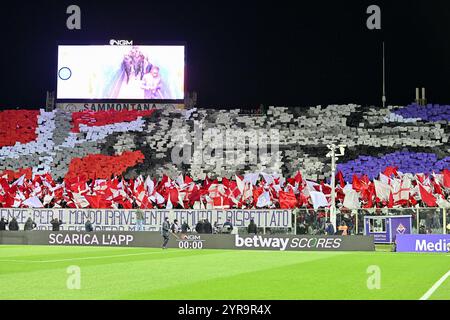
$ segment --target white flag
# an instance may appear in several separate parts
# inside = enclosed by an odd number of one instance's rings
[[[44,205],[48,204],[53,200],[54,196],[52,195],[45,195],[44,197],[44,201],[43,205],[46,206]]]
[[[314,209],[316,210],[320,207],[328,207],[329,205],[329,204],[324,193],[315,191],[310,191],[310,195],[313,205]]]
[[[29,198],[24,201],[23,200],[23,204],[30,208],[42,208],[44,207],[42,203],[38,197],[34,196],[34,197]]]
[[[11,185],[13,186],[18,185],[18,186],[22,186],[24,182],[26,174],[25,176],[25,174],[23,175]]]
[[[259,177],[259,173],[249,173],[244,175],[244,182],[248,182],[252,184],[254,187],[257,183],[257,181]]]
[[[261,174],[266,182],[266,183],[270,185],[274,183],[274,179],[272,175],[264,173],[261,173]]]
[[[345,196],[343,206],[349,209],[358,209],[361,207],[360,205],[358,192],[352,189],[350,189],[345,192]]]
[[[390,186],[382,182],[375,179],[374,180],[376,195],[376,196],[382,200],[387,201],[389,201],[390,193]]]
[[[265,191],[258,197],[257,205],[255,205],[259,208],[267,207],[271,205],[271,200],[269,192]]]
[[[245,186],[245,182],[242,180],[237,176],[236,175],[236,180],[237,186],[241,194],[243,194]]]
[[[73,200],[77,208],[84,208],[89,207],[89,203],[83,195],[77,193],[73,193]]]
[[[438,206],[441,208],[450,209],[450,202],[447,202],[449,201],[443,199],[439,196],[438,196],[436,201]]]
[[[166,207],[167,210],[169,210],[173,209],[173,207],[172,203],[170,199],[170,198],[169,196],[168,201]]]

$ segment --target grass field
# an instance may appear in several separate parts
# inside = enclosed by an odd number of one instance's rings
[[[331,299],[345,300],[374,299],[401,299],[418,300],[441,278],[450,270],[450,254],[406,254],[386,252],[373,252],[355,253],[248,251],[208,250],[201,251],[174,249],[170,250],[134,248],[19,246],[0,246],[0,300],[11,299],[198,299],[216,300],[221,299],[241,300],[260,299],[264,300]],[[68,266],[79,266],[81,289],[71,290],[67,288],[67,280],[71,276],[67,271]],[[380,289],[368,290],[367,281],[370,276],[367,272],[369,266],[380,267]],[[450,276],[435,290],[430,299],[450,300]]]

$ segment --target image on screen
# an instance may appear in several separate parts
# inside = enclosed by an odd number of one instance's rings
[[[88,46],[58,46],[57,99],[125,99],[148,100],[184,100],[184,82],[185,50],[184,46]]]

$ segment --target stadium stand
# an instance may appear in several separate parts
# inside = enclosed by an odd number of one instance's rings
[[[36,183],[53,190],[65,179],[66,184],[83,184],[76,192],[87,191],[84,185],[89,180],[106,179],[108,184],[120,183],[122,176],[133,189],[125,197],[130,201],[120,205],[129,208],[139,195],[133,187],[145,184],[147,175],[151,177],[156,191],[161,184],[163,201],[155,194],[144,194],[152,199],[145,206],[179,205],[183,207],[205,206],[261,208],[272,206],[286,208],[308,205],[322,207],[324,196],[309,191],[329,196],[326,181],[330,175],[327,144],[346,144],[348,150],[337,166],[340,189],[338,201],[344,203],[346,183],[351,183],[358,196],[362,206],[411,206],[421,200],[429,206],[447,206],[450,161],[449,126],[450,107],[437,105],[420,106],[413,104],[405,107],[391,106],[386,108],[366,107],[350,104],[304,108],[270,107],[266,110],[251,113],[240,110],[195,109],[183,110],[171,108],[142,111],[86,111],[70,113],[59,109],[51,112],[17,110],[0,112],[0,171],[4,177],[2,195],[21,179],[20,185],[34,183],[37,176],[48,176],[48,181],[41,179]],[[186,177],[196,182],[201,196],[208,193],[209,198],[200,203],[170,195],[172,189],[176,189],[177,193],[192,192],[194,184],[183,182]],[[239,197],[230,202],[229,196],[231,179],[243,182]],[[180,163],[173,161],[175,151],[188,155],[187,160]],[[269,204],[257,206],[258,199],[267,200],[267,193],[272,187]],[[221,196],[209,193],[210,184],[218,186]],[[407,196],[397,195],[406,184],[411,191]],[[2,204],[20,205],[12,194],[12,199],[4,200]],[[287,177],[298,177],[296,172],[301,172],[301,183]],[[92,197],[96,182],[88,185]],[[48,205],[41,194],[39,206]],[[280,192],[277,186],[284,186],[293,186]],[[72,197],[64,201],[78,206]],[[251,193],[251,199],[243,197],[246,191]],[[247,143],[245,151],[236,147]],[[267,153],[257,153],[267,145]],[[242,190],[246,184],[251,185],[249,190]],[[136,205],[143,206],[141,198]],[[119,205],[108,202],[105,206]],[[42,185],[46,181],[50,186]]]

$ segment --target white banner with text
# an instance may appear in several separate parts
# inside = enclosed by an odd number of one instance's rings
[[[17,220],[22,231],[27,218],[31,218],[37,225],[36,229],[41,230],[52,230],[51,220],[58,217],[63,223],[60,229],[75,231],[84,230],[86,221],[90,220],[95,230],[102,231],[133,231],[137,229],[136,220],[137,210],[91,209],[38,209],[16,208],[0,208],[0,217],[10,222],[14,216]],[[258,227],[281,228],[292,228],[292,210],[247,210],[231,209],[229,210],[142,210],[144,218],[143,225],[143,230],[150,231],[155,231],[159,230],[165,217],[169,217],[170,222],[177,219],[180,225],[186,221],[192,230],[200,220],[206,219],[213,225],[216,223],[220,225],[225,223],[229,218],[234,227],[246,227],[252,219]]]

